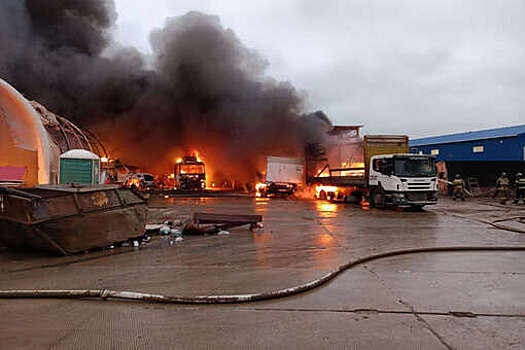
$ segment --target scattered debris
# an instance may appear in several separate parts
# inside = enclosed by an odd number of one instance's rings
[[[159,229],[159,233],[162,235],[169,235],[171,232],[171,230],[169,226],[163,226]]]
[[[193,220],[185,226],[182,233],[185,235],[194,235],[217,234],[222,231],[228,232],[225,229],[246,225],[250,225],[250,229],[257,226],[257,224],[261,224],[262,216],[258,215],[234,215],[226,214],[204,213],[194,213]]]
[[[156,231],[161,230],[159,229],[165,225],[162,224],[147,224],[145,228],[147,232],[148,231]]]
[[[198,226],[192,221],[186,225],[182,231],[183,235],[202,235],[215,234],[219,232],[220,230],[221,229],[216,226]]]

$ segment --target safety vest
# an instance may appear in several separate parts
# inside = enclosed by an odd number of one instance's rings
[[[525,190],[525,177],[520,178],[515,180],[515,185],[517,189],[521,190]]]

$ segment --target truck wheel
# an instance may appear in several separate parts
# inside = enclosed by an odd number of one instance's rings
[[[352,203],[357,204],[361,203],[363,199],[362,193],[358,191],[355,191],[350,194],[350,195],[345,197],[345,201]]]
[[[319,194],[319,199],[321,200],[325,200],[327,199],[327,195],[325,191],[323,190],[321,190]]]
[[[372,195],[371,198],[372,199],[371,203],[373,203],[373,206],[377,208],[384,208],[385,205],[384,200],[384,194],[379,190],[375,190]]]

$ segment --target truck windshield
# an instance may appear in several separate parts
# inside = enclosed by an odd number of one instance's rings
[[[180,171],[179,174],[202,174],[206,171],[204,171],[204,166],[202,165],[189,165],[181,164],[179,170]]]
[[[433,158],[413,157],[395,157],[395,175],[403,177],[431,177],[436,176],[436,170]]]

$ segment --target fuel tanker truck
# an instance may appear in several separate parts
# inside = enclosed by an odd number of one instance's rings
[[[49,111],[45,107],[34,101],[29,101],[20,93],[5,81],[0,78],[0,186],[32,186],[42,184],[57,184],[59,180],[59,164],[61,155],[73,150],[80,150],[90,152],[96,157],[107,157],[104,147],[95,135],[81,129],[68,120]]]

